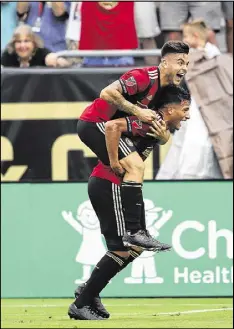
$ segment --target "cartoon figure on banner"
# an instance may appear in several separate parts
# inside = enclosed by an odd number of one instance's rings
[[[147,284],[154,283],[161,284],[165,281],[162,277],[158,276],[156,268],[155,259],[155,252],[149,251],[144,251],[141,255],[133,261],[131,269],[131,276],[124,279],[125,284],[139,284],[143,283],[143,279]],[[161,208],[155,207],[153,201],[144,198],[145,207],[146,227],[150,234],[155,237],[158,237],[159,231],[171,218],[173,213],[172,210],[165,211]]]
[[[92,266],[96,265],[106,252],[106,249],[102,237],[100,229],[99,221],[93,209],[91,202],[88,200],[78,206],[77,211],[76,220],[73,216],[72,211],[62,211],[62,215],[65,221],[71,225],[82,237],[82,241],[75,260],[82,265],[83,269],[83,275],[81,279],[75,280],[75,284],[80,284],[85,282],[89,279],[92,270]]]

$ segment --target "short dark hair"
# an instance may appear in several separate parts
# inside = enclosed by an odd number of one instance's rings
[[[189,52],[189,46],[188,44],[181,41],[167,41],[163,46],[161,50],[161,56],[163,57],[169,54],[176,53],[183,53],[188,54]]]
[[[156,105],[157,109],[161,109],[170,104],[179,104],[183,101],[186,101],[191,102],[191,97],[190,93],[188,89],[185,89],[180,86],[176,86],[172,84],[161,88],[160,94],[159,96],[159,100]]]

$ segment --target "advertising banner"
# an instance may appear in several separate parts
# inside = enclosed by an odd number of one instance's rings
[[[144,252],[141,256],[112,279],[101,295],[107,297],[127,297],[232,296],[233,272],[233,235],[232,228],[233,206],[233,187],[230,181],[217,182],[145,182],[144,187],[144,195],[147,227],[153,236],[162,241],[172,245],[172,251],[165,253]],[[93,268],[106,251],[105,241],[100,232],[99,223],[89,201],[87,191],[87,183],[13,184],[2,183],[2,242],[1,266],[2,270],[2,298],[13,297],[72,297],[75,287],[88,279]]]

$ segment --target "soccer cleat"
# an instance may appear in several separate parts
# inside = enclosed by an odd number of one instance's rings
[[[101,317],[101,316],[97,314],[96,310],[90,306],[84,306],[80,308],[77,308],[75,304],[73,303],[69,306],[68,313],[68,314],[71,319],[80,320],[104,320],[107,318]]]
[[[161,244],[161,248],[159,248],[161,249],[157,248],[152,251],[159,252],[163,252],[170,251],[172,247],[171,245],[164,243],[162,243],[157,240],[154,240]],[[147,236],[151,236],[148,230],[145,230]]]
[[[96,311],[97,309],[98,314],[105,318],[109,318],[110,316],[109,312],[105,309],[104,305],[102,304],[100,296],[96,296],[98,297],[94,297],[92,302],[91,305]],[[75,290],[75,298],[78,298],[83,289],[84,289],[85,283],[81,285]]]
[[[148,231],[142,230],[140,230],[132,235],[130,232],[126,232],[123,237],[123,242],[124,246],[129,247],[140,247],[145,250],[154,251],[158,252],[161,251],[166,251],[171,246],[162,243],[155,239],[150,235]]]

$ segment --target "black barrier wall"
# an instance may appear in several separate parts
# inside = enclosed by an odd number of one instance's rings
[[[2,150],[1,167],[2,181],[16,181],[20,182],[31,181],[86,181],[97,161],[95,155],[81,142],[76,134],[77,119],[87,105],[99,96],[101,89],[119,78],[119,76],[127,70],[118,68],[114,69],[45,69],[40,68],[36,69],[2,69],[1,80],[1,100],[2,104],[1,119],[1,140]],[[148,161],[146,179],[151,181],[159,169],[159,148],[155,147],[153,157]]]

